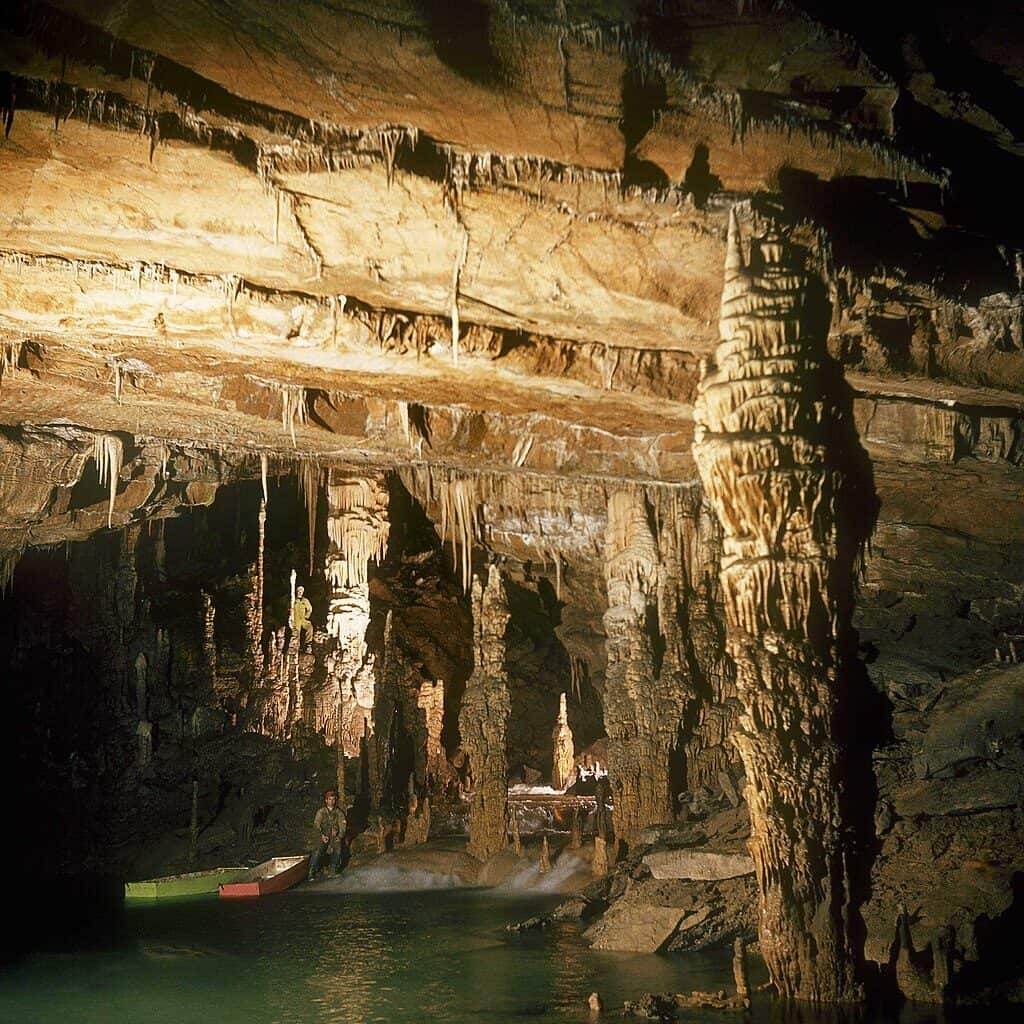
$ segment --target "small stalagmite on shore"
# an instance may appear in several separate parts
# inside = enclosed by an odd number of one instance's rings
[[[552,788],[564,791],[571,783],[573,779],[575,751],[573,734],[568,722],[567,697],[564,691],[560,696],[560,704],[558,718],[552,734],[553,745]]]

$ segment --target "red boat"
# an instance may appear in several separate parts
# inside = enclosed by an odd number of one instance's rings
[[[283,891],[303,880],[307,876],[309,855],[273,858],[264,862],[233,881],[219,886],[219,896],[227,898],[262,896]]]

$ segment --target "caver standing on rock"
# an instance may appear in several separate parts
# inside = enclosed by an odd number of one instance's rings
[[[304,587],[298,586],[295,592],[295,598],[291,612],[291,627],[293,634],[299,635],[299,647],[312,642],[313,628],[310,618],[312,614],[312,604],[304,595]]]
[[[337,791],[329,790],[324,793],[324,805],[319,808],[314,819],[314,827],[317,833],[317,846],[312,850],[308,880],[313,881],[324,858],[330,853],[330,866],[332,874],[338,874],[345,843],[346,819],[344,812],[338,804]]]

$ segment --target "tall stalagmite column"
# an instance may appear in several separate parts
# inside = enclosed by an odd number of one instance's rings
[[[325,563],[325,573],[331,589],[326,627],[333,644],[326,657],[327,680],[316,701],[315,726],[330,741],[336,741],[340,730],[345,756],[357,758],[365,729],[372,734],[375,693],[375,657],[367,649],[365,639],[370,620],[368,565],[381,560],[386,552],[390,526],[388,516],[388,491],[381,477],[359,477],[332,467],[327,480],[328,529],[329,547]]]
[[[706,493],[725,530],[720,573],[726,606],[728,648],[737,668],[737,688],[743,707],[735,739],[746,767],[752,831],[750,845],[760,886],[760,947],[780,995],[816,1001],[841,1002],[861,998],[858,969],[862,947],[857,900],[852,894],[846,752],[840,739],[839,709],[843,706],[855,551],[837,523],[845,481],[838,390],[809,300],[812,282],[792,264],[788,245],[771,229],[752,243],[749,267],[745,265],[735,214],[731,215],[719,343],[700,385],[694,453]]]
[[[553,789],[564,791],[574,780],[574,764],[575,754],[574,737],[568,722],[567,695],[563,692],[560,696],[559,714],[552,735],[553,750],[551,784]]]
[[[421,754],[417,753],[417,763],[422,756],[423,767],[420,773],[427,789],[433,791],[446,776],[446,757],[441,737],[443,726],[445,692],[443,680],[435,682],[425,681],[421,683],[417,699],[417,707],[423,711],[426,736],[425,747]]]
[[[459,717],[462,745],[468,756],[473,778],[473,795],[471,803],[469,853],[483,861],[507,847],[507,731],[511,707],[506,667],[506,632],[510,619],[505,588],[497,567],[492,565],[488,570],[487,585],[482,587],[479,578],[474,579],[472,589],[474,640],[474,671],[467,682]]]
[[[266,525],[266,501],[261,499],[258,515],[258,542],[257,557],[250,569],[249,590],[246,607],[247,654],[250,676],[254,686],[263,676],[264,666],[263,627],[265,529]]]
[[[604,712],[609,739],[609,769],[614,785],[615,835],[630,842],[648,824],[674,820],[670,778],[670,752],[678,740],[680,721],[687,690],[675,640],[674,612],[662,591],[664,568],[651,524],[650,510],[642,492],[619,491],[610,495],[605,543],[605,569],[609,605],[604,617],[607,657]],[[659,664],[658,646],[665,648]]]

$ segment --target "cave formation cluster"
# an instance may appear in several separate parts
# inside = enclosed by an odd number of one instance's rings
[[[13,813],[20,835],[35,836],[34,809],[70,789],[67,848],[25,841],[30,870],[97,870],[115,848],[117,871],[150,874],[267,853],[302,825],[318,787],[340,790],[357,856],[460,838],[486,879],[526,861],[545,874],[567,856],[579,859],[589,940],[599,950],[684,952],[734,942],[745,979],[744,944],[757,937],[776,994],[803,1000],[1019,1001],[1024,753],[1024,217],[1006,201],[1021,178],[1022,24],[1010,8],[939,5],[930,24],[870,5],[474,1],[473,31],[412,0],[336,6],[197,1],[154,19],[142,3],[21,0],[0,17],[0,667],[12,695],[10,771],[30,780]],[[298,586],[313,605],[311,630],[295,628]]]

